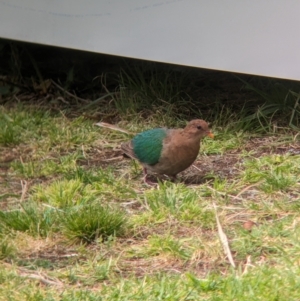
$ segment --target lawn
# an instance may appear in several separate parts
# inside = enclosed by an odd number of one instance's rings
[[[93,83],[93,89],[75,94],[71,84],[76,81],[71,68],[64,83],[38,75],[34,85],[24,76],[22,81],[6,74],[1,77],[0,133],[0,300],[193,300],[299,300],[300,282],[300,112],[298,83],[182,68],[176,69],[131,63],[119,69],[115,67],[113,76],[108,72],[100,74]],[[119,144],[132,138],[135,133],[155,127],[183,127],[192,118],[202,118],[211,123],[214,139],[206,138],[202,141],[199,156],[192,166],[180,174],[176,183],[165,177],[150,176],[158,182],[154,187],[144,184],[142,168],[138,162],[124,157]],[[95,125],[101,121],[107,126]]]

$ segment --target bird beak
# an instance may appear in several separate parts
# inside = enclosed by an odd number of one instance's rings
[[[212,132],[208,132],[207,136],[213,139],[214,138],[214,134]]]

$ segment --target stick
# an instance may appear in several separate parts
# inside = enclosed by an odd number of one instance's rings
[[[89,101],[86,99],[81,98],[69,92],[65,89],[52,80],[51,81],[53,84],[54,85],[60,90],[62,91],[71,97],[72,97],[78,100],[85,102]]]
[[[59,286],[59,287],[63,286],[63,283],[60,281],[56,279],[55,281],[47,278],[39,274],[32,274],[25,272],[21,271],[20,276],[27,278],[34,279],[39,281],[43,283],[44,284],[48,285],[52,285]]]
[[[21,180],[22,193],[21,195],[20,202],[23,202],[26,196],[26,194],[28,190],[28,182],[24,180],[25,181]]]
[[[225,254],[226,254],[229,261],[231,265],[235,268],[236,266],[233,260],[232,254],[230,249],[227,237],[223,230],[218,217],[217,213],[217,209],[215,204],[213,201],[213,206],[215,210],[215,214],[218,230],[219,237],[223,246]]]
[[[97,122],[99,123],[94,124],[100,127],[109,128],[109,129],[117,131],[128,134],[132,134],[126,130],[123,129],[119,127],[109,123],[101,122]]]
[[[240,191],[237,195],[232,198],[237,199],[238,199],[240,195],[241,195],[248,190],[253,187],[260,185],[263,181],[259,181],[259,182],[253,184],[246,187]]]

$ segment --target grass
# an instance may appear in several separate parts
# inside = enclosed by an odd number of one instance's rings
[[[99,204],[92,205],[88,205],[82,206],[78,208],[73,208],[67,211],[61,216],[62,220],[62,230],[65,235],[72,240],[82,241],[83,242],[90,243],[96,239],[105,240],[115,236],[121,236],[122,232],[125,227],[126,217],[122,211],[113,210],[107,207],[104,207]]]
[[[21,101],[14,103],[10,94],[5,94],[0,113],[0,201],[0,300],[297,300],[300,282],[299,273],[299,253],[300,147],[298,93],[294,83],[285,82],[278,84],[265,79],[235,78],[208,72],[205,76],[191,69],[186,73],[170,68],[141,64],[129,69],[126,65],[118,74],[102,76],[100,83],[101,93],[93,98],[98,100],[81,103],[60,90],[46,97],[25,102],[23,94],[15,94]],[[135,161],[123,158],[119,145],[141,130],[159,126],[184,126],[185,121],[196,117],[204,118],[211,122],[215,139],[203,139],[199,156],[193,167],[180,174],[178,184],[161,178],[156,188],[143,185],[141,167]],[[217,213],[222,227],[228,238],[236,269],[230,266],[219,236],[213,203],[217,205]],[[133,134],[127,134],[94,125],[95,120],[116,124]],[[68,69],[66,81],[62,86],[72,89],[76,76],[75,69]],[[251,222],[250,230],[244,225]]]
[[[245,180],[251,183],[256,183],[263,179],[262,185],[261,183],[260,188],[266,192],[271,193],[277,190],[281,191],[285,191],[297,184],[299,180],[299,164],[300,162],[298,158],[294,156],[286,155],[278,156],[280,155],[272,155],[270,156],[266,156],[259,158],[250,160],[245,162]]]
[[[37,235],[45,236],[49,233],[50,229],[56,220],[54,213],[52,209],[46,209],[44,210],[40,208],[35,204],[30,204],[30,203],[23,206],[21,204],[21,208],[10,211],[1,212],[0,218],[0,222],[1,226],[5,228],[6,232],[10,232],[12,230],[29,233],[34,236]]]

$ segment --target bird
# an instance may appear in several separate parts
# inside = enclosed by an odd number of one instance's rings
[[[201,139],[207,136],[214,138],[207,122],[201,119],[194,119],[189,122],[184,129],[170,129],[165,127],[150,129],[137,134],[129,141],[121,144],[121,149],[124,154],[130,158],[138,160],[143,167],[144,181],[146,184],[153,185],[154,183],[148,179],[148,171],[161,175],[166,175],[171,179],[176,179],[177,174],[183,171],[193,164],[197,157],[199,152]]]

